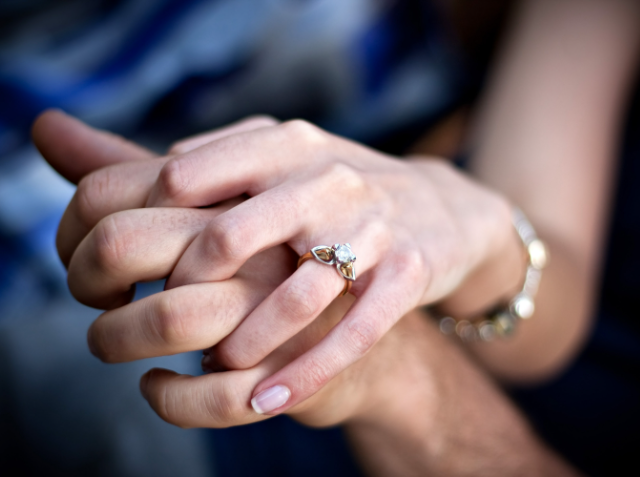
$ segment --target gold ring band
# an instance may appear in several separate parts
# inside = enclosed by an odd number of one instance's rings
[[[297,265],[298,268],[304,263],[309,260],[314,258],[313,254],[311,252],[307,252],[299,258]],[[345,284],[342,290],[338,296],[339,297],[346,295],[350,290],[352,285],[352,281],[345,279]]]

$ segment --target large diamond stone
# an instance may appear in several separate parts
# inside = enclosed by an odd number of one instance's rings
[[[349,244],[343,244],[345,245],[340,245],[336,248],[335,253],[336,260],[340,263],[345,263],[353,261],[357,258],[352,251]]]

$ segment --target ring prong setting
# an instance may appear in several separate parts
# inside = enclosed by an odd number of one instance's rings
[[[353,263],[357,259],[351,248],[351,246],[348,242],[343,245],[336,243],[333,247],[336,260],[336,268],[344,278],[351,281],[355,281],[356,277],[355,266],[354,268]]]
[[[341,244],[337,243],[330,247],[323,245],[313,247],[310,251],[299,257],[297,266],[299,267],[306,261],[314,258],[321,263],[328,265],[335,265],[338,272],[346,281],[343,289],[338,296],[342,296],[349,292],[352,284],[356,279],[356,273],[354,264],[356,257],[351,248],[350,243]]]

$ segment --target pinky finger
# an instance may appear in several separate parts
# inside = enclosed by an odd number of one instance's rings
[[[370,285],[339,324],[317,345],[261,383],[254,390],[251,403],[256,413],[273,415],[281,413],[310,397],[324,387],[327,383],[341,372],[364,356],[393,325],[417,303],[418,297],[412,296],[406,279],[400,280],[389,272],[374,277]]]
[[[140,383],[141,392],[152,408],[162,419],[171,424],[184,428],[202,427],[221,428],[246,424],[266,419],[253,412],[246,399],[255,383],[264,376],[265,370],[258,367],[251,370],[235,371],[199,376],[181,375],[169,370],[157,368],[152,369],[142,376]]]

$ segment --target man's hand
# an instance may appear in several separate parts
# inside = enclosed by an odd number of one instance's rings
[[[316,427],[344,423],[365,468],[373,475],[572,475],[571,471],[534,438],[524,422],[488,380],[420,314],[413,312],[396,324],[364,358],[334,378],[315,395],[286,411],[302,422]],[[176,288],[105,313],[92,327],[89,335],[97,354],[107,361],[122,361],[211,345],[225,333],[217,329],[232,328],[245,307],[272,289],[292,271],[295,257],[286,247],[276,247],[256,256],[245,264],[231,281],[209,284],[195,284]],[[224,208],[199,210],[174,209],[128,210],[132,203],[127,198],[141,199],[134,187],[120,189],[116,180],[101,183],[118,195],[105,195],[79,217],[68,211],[75,224],[84,223],[90,233],[70,236],[80,244],[71,262],[80,275],[94,275],[109,286],[108,292],[87,288],[87,300],[105,301],[108,294],[123,303],[130,299],[130,285],[136,281],[165,275],[195,232]],[[216,373],[196,377],[179,375],[167,370],[152,370],[141,379],[141,390],[155,411],[168,422],[185,427],[202,426],[221,427],[245,424],[267,418],[253,412],[247,400],[258,383],[319,342],[345,314],[353,298],[346,297],[335,302],[329,310],[251,369]],[[128,175],[114,176],[114,162],[132,160],[121,165],[131,171],[144,170],[152,155],[134,145],[93,130],[56,113],[49,113],[34,127],[35,140],[45,155],[71,178],[76,179],[93,167],[112,167],[97,173],[126,182]],[[56,128],[64,130],[65,156],[60,153],[50,133]],[[61,244],[66,245],[69,231],[61,227]],[[91,156],[94,163],[83,167],[84,154]],[[95,254],[91,247],[97,247],[103,252]]]
[[[256,406],[262,412],[279,413],[309,397],[342,371],[362,357],[404,314],[419,305],[433,302],[451,292],[469,274],[495,260],[508,244],[515,244],[507,201],[462,176],[441,161],[427,160],[403,162],[325,132],[301,120],[281,124],[259,117],[178,145],[165,158],[143,159],[105,167],[84,177],[60,225],[58,247],[62,260],[69,265],[69,287],[78,300],[93,307],[113,309],[131,301],[134,282],[168,277],[167,288],[217,283],[231,279],[256,254],[285,242],[300,256],[317,244],[350,241],[359,257],[357,264],[358,278],[351,291],[358,298],[345,317],[321,342],[256,387],[254,398],[271,388],[286,389],[289,399],[276,408]],[[229,369],[251,368],[310,324],[333,300],[345,283],[335,269],[310,261],[256,303],[251,302],[231,332],[217,347],[216,358]],[[137,233],[137,222],[158,223],[157,233],[167,234],[167,243]],[[165,257],[141,273],[126,260],[150,263],[149,255]],[[115,212],[146,206],[155,208],[121,215]],[[244,193],[251,197],[243,202],[225,203]],[[217,204],[213,209],[192,209]],[[505,290],[498,285],[496,298]]]
[[[140,209],[141,188],[131,187],[135,172],[148,170],[151,161],[162,161],[147,151],[110,134],[94,130],[58,112],[48,112],[34,125],[34,140],[51,164],[72,180],[103,187],[81,187],[67,210],[65,223],[61,224],[58,243],[62,250],[71,250],[72,259],[68,260],[70,287],[87,302],[109,308],[89,329],[90,349],[105,362],[121,362],[211,347],[232,331],[250,310],[293,272],[297,258],[287,246],[274,247],[251,258],[233,278],[225,281],[182,286],[130,303],[134,283],[167,277],[186,247],[211,219],[238,202],[231,201],[215,208],[203,209],[164,208]],[[257,382],[311,348],[342,318],[353,300],[346,296],[336,302],[315,321],[252,369],[194,377],[178,376],[166,370],[153,370],[141,379],[142,390],[152,406],[166,420],[180,426],[220,426],[238,425],[263,419],[249,405],[250,394]],[[354,392],[362,377],[355,368],[312,399],[291,409],[304,423],[325,426],[353,417],[362,406],[363,396]],[[223,130],[177,144],[173,149],[185,150],[197,143],[225,135]],[[259,118],[225,129],[231,132],[264,126],[268,119]],[[341,398],[329,399],[339,389]],[[77,208],[73,204],[92,205]],[[90,157],[92,162],[86,163],[84,157]],[[115,296],[117,303],[107,301]],[[171,402],[182,404],[172,408]]]

